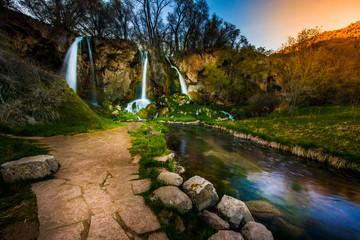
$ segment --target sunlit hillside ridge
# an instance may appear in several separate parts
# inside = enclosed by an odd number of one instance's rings
[[[341,40],[342,39],[352,40],[356,42],[360,41],[360,21],[356,21],[358,22],[352,23],[348,26],[347,27],[336,30],[330,31],[325,31],[302,41],[297,42],[293,44],[286,44],[284,49],[283,47],[283,49],[278,52],[286,54],[289,53],[293,51],[299,51],[305,48],[307,48],[318,43],[323,42],[330,40],[337,39]]]

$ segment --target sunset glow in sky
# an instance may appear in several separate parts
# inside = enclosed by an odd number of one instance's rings
[[[287,41],[288,36],[295,36],[300,31],[305,28],[313,28],[321,25],[323,30],[333,30],[345,27],[354,22],[360,21],[360,0],[207,0],[211,13],[214,12],[223,19],[236,25],[247,38],[253,44],[257,47],[264,46],[268,49],[278,49],[282,43]]]

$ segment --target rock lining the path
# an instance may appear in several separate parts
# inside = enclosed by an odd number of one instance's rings
[[[1,165],[1,174],[4,181],[8,183],[13,182],[24,180],[37,179],[42,178],[53,173],[57,171],[59,167],[59,163],[57,161],[54,156],[48,155],[39,155],[30,157],[22,158],[18,160],[5,163]]]
[[[212,235],[208,240],[244,240],[244,239],[241,233],[229,230],[220,230],[220,231]]]
[[[210,226],[217,231],[222,230],[226,230],[230,229],[230,225],[225,221],[217,215],[214,213],[204,210],[201,214],[200,212],[200,217]]]
[[[251,221],[250,220],[241,230],[241,232],[245,239],[246,240],[272,240],[274,239],[272,233],[263,225],[262,224]]]
[[[171,172],[162,172],[158,175],[157,179],[160,180],[164,181],[166,184],[176,186],[180,186],[183,182],[183,178],[178,174]]]
[[[217,209],[229,219],[230,226],[235,229],[237,229],[242,221],[246,223],[250,221],[255,221],[247,207],[244,202],[230,196],[224,195],[221,200],[219,204],[217,205]]]
[[[205,179],[199,176],[195,176],[184,182],[182,187],[185,193],[189,196],[193,203],[197,208],[200,212],[205,209],[213,206],[218,202],[219,198],[215,188],[214,188],[213,184],[208,181]]]
[[[155,190],[151,195],[150,200],[153,201],[159,200],[165,204],[165,205],[178,207],[180,210],[185,212],[191,210],[192,208],[192,203],[189,197],[183,192],[178,188],[174,186],[164,186],[166,187],[161,187]]]

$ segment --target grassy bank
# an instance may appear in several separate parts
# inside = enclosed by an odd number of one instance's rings
[[[277,142],[289,146],[299,146],[308,149],[319,150],[325,153],[342,158],[349,161],[360,161],[360,105],[331,105],[319,107],[306,107],[298,109],[296,116],[289,118],[286,112],[274,113],[267,117],[254,118],[231,122],[224,122],[219,124],[233,130],[259,137],[265,140]]]
[[[5,185],[0,181],[0,231],[10,224],[17,222],[22,222],[24,223],[37,221],[37,209],[36,198],[31,189],[31,182],[22,182],[14,184],[9,184]],[[11,138],[0,135],[0,164],[10,161],[25,157],[48,153],[49,149],[41,145],[37,142],[33,140],[28,140],[16,138]]]
[[[140,166],[139,170],[140,178],[151,178],[152,182],[150,189],[142,195],[143,196],[147,204],[153,211],[157,215],[163,231],[167,234],[168,238],[172,240],[183,239],[207,239],[215,232],[199,220],[197,211],[194,209],[191,211],[185,213],[174,207],[170,207],[163,204],[159,201],[154,202],[150,200],[150,196],[153,191],[162,186],[167,186],[164,182],[157,180],[157,177],[160,173],[159,168],[165,168],[169,171],[174,171],[174,162],[167,160],[165,163],[154,160],[154,157],[163,155],[169,153],[166,147],[166,142],[164,136],[166,129],[162,124],[152,122],[144,123],[144,125],[136,131],[131,131],[130,134],[134,137],[132,141],[132,147],[130,151],[133,156],[139,154],[141,157],[139,164]],[[181,226],[185,227],[185,231],[181,231]]]
[[[275,112],[266,117],[249,118],[244,120],[230,121],[202,120],[195,117],[161,118],[158,120],[173,121],[194,121],[199,120],[211,125],[218,125],[237,132],[247,134],[258,137],[269,142],[276,142],[289,147],[299,146],[307,150],[312,150],[316,151],[343,159],[349,162],[360,164],[360,105],[329,105],[318,107],[304,107],[298,108],[294,116],[289,118],[287,111]]]

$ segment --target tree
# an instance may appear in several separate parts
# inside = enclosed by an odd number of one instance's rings
[[[79,23],[78,28],[84,35],[96,36],[101,38],[109,36],[109,27],[111,20],[109,13],[111,8],[109,3],[104,2],[101,0],[88,0],[88,7],[85,15]]]
[[[316,83],[317,76],[321,76],[321,67],[318,63],[318,61],[311,61],[312,57],[309,52],[305,52],[301,53],[297,52],[298,53],[290,54],[286,55],[279,59],[278,58],[276,63],[277,67],[277,71],[280,78],[280,84],[282,88],[282,94],[284,101],[288,107],[289,116],[293,116],[296,108],[299,104],[306,103],[312,98],[316,98],[318,93]]]
[[[23,7],[32,15],[37,19],[43,22],[48,23],[59,29],[74,30],[84,16],[86,12],[86,2],[79,0],[20,0],[20,5]]]
[[[134,14],[133,11],[134,7],[131,0],[119,1],[121,0],[110,0],[110,7],[109,12],[111,16],[111,21],[110,32],[113,37],[128,40],[130,32],[130,29],[131,19]]]
[[[166,29],[163,23],[161,15],[164,8],[170,4],[171,0],[136,0],[139,5],[139,11],[133,19],[134,31],[135,36],[138,40],[143,46],[147,46],[147,49],[151,49],[157,53],[161,48],[165,38]]]

